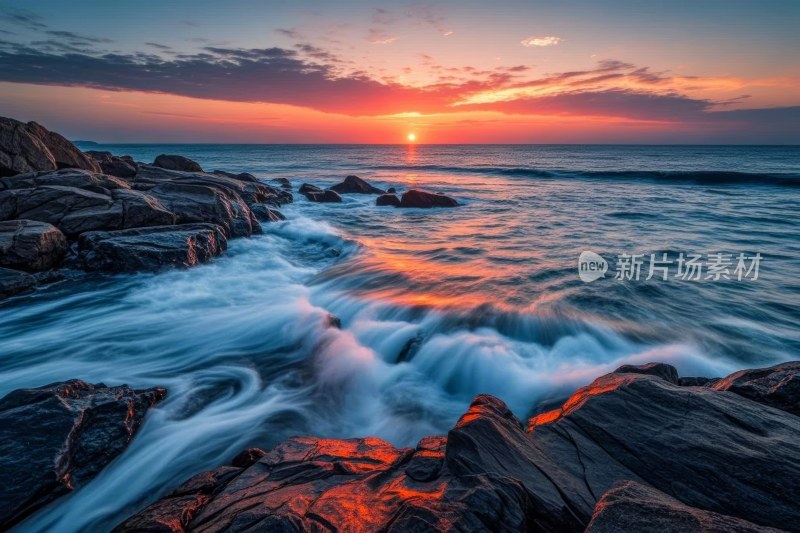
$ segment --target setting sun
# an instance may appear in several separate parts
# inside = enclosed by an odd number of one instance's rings
[[[409,133],[407,136],[407,140],[410,142],[412,142],[416,141],[416,134],[414,133]]]

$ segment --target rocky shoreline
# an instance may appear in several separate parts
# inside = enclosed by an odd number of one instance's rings
[[[27,291],[42,283],[59,279],[58,268],[113,272],[152,271],[167,267],[188,267],[209,261],[226,250],[229,239],[251,236],[262,232],[261,224],[285,219],[278,208],[293,201],[292,184],[285,178],[273,180],[276,186],[271,186],[248,173],[235,174],[220,170],[207,172],[196,162],[179,155],[161,154],[150,164],[135,161],[132,157],[97,151],[82,152],[62,136],[32,122],[27,124],[0,116],[0,299]],[[443,195],[411,190],[399,197],[372,186],[358,176],[347,176],[343,182],[327,189],[304,183],[298,190],[312,202],[342,202],[341,194],[379,194],[376,206],[391,205],[397,207],[456,207],[458,202]]]
[[[117,526],[114,531],[479,531],[700,532],[800,531],[800,362],[791,362],[764,369],[744,370],[720,379],[680,378],[674,367],[661,363],[622,367],[573,393],[559,409],[534,415],[524,425],[499,398],[480,394],[447,435],[424,437],[415,448],[397,448],[377,438],[338,440],[309,437],[293,437],[270,450],[245,449],[228,465],[198,474]],[[0,527],[7,528],[50,501],[85,484],[128,445],[147,410],[166,395],[163,389],[137,391],[125,386],[90,385],[77,380],[13,392],[0,401],[0,458],[4,469]]]

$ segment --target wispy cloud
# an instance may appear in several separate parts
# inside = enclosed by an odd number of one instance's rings
[[[549,36],[537,37],[531,36],[521,41],[522,46],[527,47],[542,47],[553,46],[558,44],[564,40],[560,37],[554,36]]]
[[[370,28],[368,32],[367,39],[369,43],[380,45],[385,45],[390,44],[396,41],[398,37],[390,35],[382,29],[378,28]]]

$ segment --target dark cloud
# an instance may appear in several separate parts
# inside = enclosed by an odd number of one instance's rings
[[[145,44],[154,48],[161,50],[172,50],[172,47],[163,44],[152,42],[146,42]]]
[[[297,40],[301,38],[300,32],[293,28],[289,29],[279,28],[274,31],[289,38]]]
[[[93,37],[69,31],[55,30],[47,30],[45,34],[55,37],[62,38],[73,43],[76,42],[88,44],[94,44],[110,43],[115,42],[110,39]]]
[[[29,29],[40,30],[46,29],[48,26],[42,22],[42,17],[32,12],[26,10],[14,8],[5,8],[0,11],[0,18],[11,23],[12,24],[24,27]]]

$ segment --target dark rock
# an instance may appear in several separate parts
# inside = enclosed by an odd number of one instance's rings
[[[413,189],[403,193],[400,202],[400,207],[407,208],[423,208],[446,207],[455,207],[459,205],[457,201],[451,198],[441,194],[435,194]]]
[[[344,181],[329,188],[340,194],[345,194],[349,193],[358,194],[385,194],[383,190],[370,185],[368,182],[354,175],[351,175],[346,177]]]
[[[329,313],[326,317],[326,323],[327,327],[329,327],[337,329],[341,329],[342,327],[341,319],[334,315]]]
[[[266,452],[258,448],[249,448],[239,453],[232,461],[232,466],[239,468],[246,468],[250,466],[266,455]]]
[[[171,224],[175,223],[175,216],[155,198],[142,192],[121,188],[103,192],[98,192],[66,186],[51,186],[47,185],[29,189],[13,189],[0,192],[0,220],[19,219],[28,219],[53,224],[69,238],[74,238],[85,231],[100,230],[114,230],[138,227]]]
[[[636,372],[612,373],[577,391],[561,408],[531,418],[528,432],[502,401],[487,395],[478,396],[447,436],[422,439],[415,450],[395,448],[379,439],[330,440],[306,437],[287,440],[213,490],[191,510],[192,520],[182,520],[179,508],[157,514],[162,524],[178,524],[186,531],[298,531],[329,530],[352,531],[582,531],[591,523],[591,531],[661,531],[698,530],[743,531],[773,527],[799,532],[800,464],[800,417],[733,394],[702,387],[679,387],[666,366],[627,368]],[[151,519],[154,513],[146,510],[130,520]],[[169,497],[153,505],[160,509],[169,509]],[[631,480],[637,484],[614,486]],[[120,531],[136,530],[129,525]]]
[[[117,157],[106,151],[86,151],[85,153],[97,162],[104,174],[115,176],[122,178],[131,178],[137,174],[137,165],[130,156]]]
[[[281,188],[291,191],[292,190],[292,186],[290,181],[286,178],[275,178],[270,181],[272,181],[276,183],[278,183]]]
[[[624,365],[616,369],[613,373],[622,374],[629,373],[650,375],[654,375],[660,377],[665,380],[675,384],[679,384],[679,379],[677,369],[671,365],[663,363],[652,362],[642,365]]]
[[[196,162],[183,156],[177,155],[172,155],[162,154],[157,156],[152,164],[154,166],[169,170],[183,171],[188,172],[203,172],[202,167]]]
[[[694,377],[680,377],[677,383],[681,386],[709,386],[718,380],[718,378]]]
[[[34,122],[24,123],[10,118],[0,117],[0,177],[11,176],[21,173],[40,171],[51,171],[63,168],[80,168],[95,172],[101,171],[99,165],[62,136],[49,130]]]
[[[800,416],[800,361],[779,364],[768,368],[739,371],[713,383],[711,387],[715,390],[732,392],[761,403],[795,414]]]
[[[6,529],[56,498],[84,485],[127,447],[140,425],[147,411],[165,396],[165,389],[134,390],[126,386],[110,387],[100,384],[94,386],[76,379],[39,388],[15,390],[0,400],[0,462],[3,466],[3,482],[0,486],[0,528]]]
[[[67,251],[67,242],[62,232],[50,224],[29,220],[13,220],[0,222],[0,267],[5,267],[29,271],[39,271],[51,269],[59,265]]]
[[[131,189],[126,181],[110,175],[95,173],[79,169],[64,169],[53,172],[38,172],[18,175],[0,179],[0,190],[7,189],[18,189],[35,188],[45,186],[64,186],[77,188],[108,195],[112,189]]]
[[[383,194],[376,199],[376,206],[389,206],[400,207],[400,199],[396,195],[392,194]]]
[[[38,283],[37,279],[33,276],[27,273],[11,269],[0,267],[0,299],[6,298],[32,290]]]
[[[683,533],[740,533],[779,532],[780,530],[756,525],[750,522],[688,506],[652,488],[633,481],[622,481],[606,492],[598,502],[585,533],[625,533],[636,532]]]
[[[389,194],[396,194],[397,191],[396,190],[394,187],[389,187],[386,192]]]
[[[262,204],[258,204],[251,206],[251,210],[258,220],[265,222],[279,222],[287,219],[280,211],[268,207]]]
[[[309,192],[321,192],[324,190],[316,186],[307,183],[303,183],[299,189],[299,192],[304,195]]]
[[[308,200],[313,202],[324,203],[337,203],[342,202],[342,198],[339,194],[332,190],[324,190],[322,191],[308,191],[304,193]]]
[[[260,183],[257,177],[249,173],[242,173],[236,174],[220,170],[214,170],[213,174],[221,175],[230,178],[253,183]]]
[[[221,255],[227,248],[227,241],[221,227],[211,224],[186,224],[111,231],[94,231],[83,233],[78,240],[78,256],[76,262],[81,268],[91,271],[129,272],[136,271],[153,271],[166,267],[186,268],[210,261],[214,257]]]

